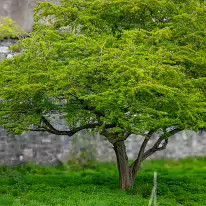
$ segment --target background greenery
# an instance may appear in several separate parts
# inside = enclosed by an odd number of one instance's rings
[[[26,32],[22,31],[24,30],[20,28],[13,20],[8,17],[0,17],[0,41],[1,41],[6,38],[20,38],[21,36],[26,35]]]
[[[76,206],[91,205],[91,206],[98,205],[104,206],[111,205],[136,205],[148,205],[153,185],[153,174],[156,170],[158,174],[158,205],[163,206],[175,206],[179,205],[190,206],[206,206],[206,158],[195,159],[191,158],[179,161],[168,161],[162,160],[148,161],[144,162],[142,169],[134,187],[127,192],[119,190],[117,169],[115,164],[111,163],[99,163],[91,164],[84,169],[77,165],[69,166],[61,166],[57,168],[33,166],[34,165],[26,165],[11,169],[3,167],[0,168],[0,206],[44,206],[48,205],[55,206],[78,205]]]

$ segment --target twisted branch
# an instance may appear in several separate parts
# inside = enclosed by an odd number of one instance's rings
[[[103,126],[99,122],[89,123],[75,128],[71,130],[64,130],[64,131],[56,129],[43,115],[41,119],[41,124],[42,126],[38,128],[32,129],[29,130],[32,131],[38,131],[49,132],[53,134],[60,135],[66,135],[71,136],[80,131],[86,129],[90,129],[95,128],[99,126]],[[112,124],[108,124],[104,126],[106,127],[104,128],[112,128],[116,125]]]
[[[146,158],[150,156],[157,151],[160,151],[166,149],[168,142],[168,137],[173,135],[181,131],[180,129],[173,129],[172,131],[166,132],[160,137],[159,138],[156,142],[151,149],[150,149],[143,154],[141,162],[142,161],[146,159]],[[162,143],[162,145],[160,148],[160,144]]]

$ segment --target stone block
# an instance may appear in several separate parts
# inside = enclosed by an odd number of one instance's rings
[[[61,153],[63,154],[59,154],[58,153],[57,158],[60,162],[64,164],[68,163],[69,159],[69,154],[67,153]]]
[[[3,53],[4,54],[9,52],[9,47],[5,46],[0,46],[0,53]]]
[[[6,146],[4,142],[0,142],[0,152],[6,151],[5,150],[5,148]]]
[[[51,143],[51,139],[42,139],[42,143]]]
[[[23,152],[23,156],[26,158],[32,158],[33,156],[33,149],[29,148],[31,149],[24,149]]]

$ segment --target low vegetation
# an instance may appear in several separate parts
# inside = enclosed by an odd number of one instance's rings
[[[20,206],[24,205],[29,206],[65,206],[70,205],[74,206],[89,205],[95,206],[120,205],[140,205],[144,206],[148,205],[153,185],[153,175],[156,170],[158,174],[158,195],[157,200],[159,206],[202,206],[206,205],[206,158],[194,159],[190,158],[179,161],[165,161],[161,160],[149,161],[144,162],[141,170],[134,187],[127,191],[123,191],[119,190],[117,170],[116,165],[112,163],[98,163],[92,164],[85,168],[74,165],[62,166],[54,168],[48,167],[42,167],[31,165],[23,165],[12,169],[3,167],[0,168],[0,206]]]

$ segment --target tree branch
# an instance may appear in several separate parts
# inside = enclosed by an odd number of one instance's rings
[[[168,136],[171,136],[182,130],[177,129],[173,129],[173,130],[166,132],[159,138],[153,146],[152,148],[145,152],[144,152],[148,142],[153,134],[154,134],[154,131],[150,131],[145,138],[140,148],[137,159],[130,165],[130,169],[132,181],[134,182],[135,180],[141,165],[142,161],[144,160],[151,155],[157,151],[159,151],[165,149],[168,143]],[[160,148],[160,144],[162,143],[162,145]],[[164,141],[163,143],[161,142]]]
[[[29,130],[32,131],[38,131],[49,132],[53,134],[60,135],[66,135],[71,136],[80,131],[86,129],[92,129],[97,127],[98,126],[102,126],[99,122],[94,123],[90,123],[80,126],[68,131],[67,130],[65,131],[58,130],[55,128],[54,127],[43,115],[41,121],[42,126],[38,128],[32,129]],[[105,128],[111,128],[115,126],[114,124],[109,124],[105,125]]]
[[[100,133],[100,135],[102,135],[106,137],[108,141],[114,145],[115,143],[119,141],[119,137],[118,137],[117,133],[111,133],[107,130],[106,129],[105,127]],[[113,127],[116,126],[114,123]]]
[[[166,147],[168,143],[168,137],[173,135],[181,131],[182,130],[176,129],[173,130],[168,132],[166,132],[163,134],[163,138],[162,136],[160,137],[159,138],[153,146],[152,148],[147,151],[143,154],[141,162],[142,161],[143,161],[147,158],[153,154],[157,151],[160,151],[166,149]],[[159,147],[161,143],[163,144],[161,145],[163,146]],[[161,142],[164,141],[163,143]]]
[[[141,161],[145,160],[146,158],[150,156],[157,151],[160,151],[165,149],[168,143],[168,139],[161,139],[163,138],[161,136],[157,141],[153,146],[153,147],[144,153],[142,157]],[[159,147],[159,146],[162,142],[164,140],[164,141],[161,147]]]
[[[135,180],[135,179],[140,168],[142,160],[143,154],[144,156],[144,151],[148,142],[153,134],[153,131],[152,131],[148,133],[143,142],[139,151],[137,159],[130,165],[131,175],[131,176],[133,180],[134,182]]]
[[[69,131],[64,131],[58,130],[55,128],[54,127],[46,118],[42,116],[41,122],[42,126],[36,129],[30,129],[30,131],[44,131],[49,132],[53,134],[60,135],[66,135],[71,136],[80,131],[84,129],[94,128],[101,125],[98,124],[100,123],[89,123],[82,126],[80,126]]]

